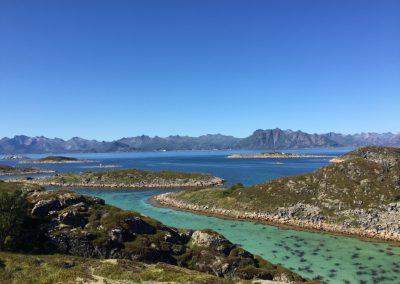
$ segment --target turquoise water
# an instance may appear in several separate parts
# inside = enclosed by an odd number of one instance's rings
[[[81,193],[101,197],[108,203],[124,209],[134,210],[159,220],[168,225],[180,228],[189,228],[194,229],[211,228],[222,234],[233,242],[254,253],[262,256],[273,263],[278,263],[297,272],[305,277],[322,279],[328,283],[400,283],[400,248],[387,244],[362,241],[354,238],[283,229],[272,226],[243,221],[228,220],[164,208],[155,207],[148,203],[149,198],[166,190],[120,190],[106,191],[90,189],[75,189]],[[137,153],[85,154],[73,155],[78,157],[98,160],[104,164],[119,164],[126,168],[137,168],[153,170],[179,170],[184,171],[207,172],[227,179],[228,183],[241,182],[245,184],[253,184],[277,177],[309,172],[327,164],[329,159],[295,159],[291,160],[247,159],[223,159],[234,151],[220,152],[199,151],[195,152]],[[82,165],[71,164],[67,165],[49,165],[50,168],[60,171],[83,171]],[[332,150],[322,149],[305,151],[299,150],[295,152],[337,155],[349,150],[348,149]],[[283,161],[285,165],[273,165],[277,161]],[[16,162],[7,162],[11,164]]]
[[[148,198],[165,191],[161,190],[141,191],[98,191],[77,189],[80,193],[93,195],[103,198],[107,203],[123,208],[137,211],[154,218],[168,225],[180,228],[187,228],[198,229],[211,228],[222,234],[234,243],[239,244],[244,248],[255,254],[257,254],[274,263],[278,263],[297,272],[305,277],[322,279],[329,283],[400,283],[400,248],[381,243],[366,242],[353,238],[283,229],[272,226],[243,221],[230,220],[194,214],[188,212],[178,211],[172,209],[155,207],[148,203]]]

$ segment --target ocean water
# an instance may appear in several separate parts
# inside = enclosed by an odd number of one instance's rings
[[[93,195],[105,199],[107,203],[125,209],[137,211],[154,218],[170,226],[195,229],[212,228],[232,241],[253,253],[257,254],[274,263],[282,265],[306,277],[324,280],[328,283],[400,283],[400,247],[384,243],[363,241],[356,238],[277,228],[273,226],[244,221],[230,220],[202,215],[166,208],[154,207],[147,201],[151,197],[169,190],[102,190],[77,188],[76,190],[84,194]],[[192,151],[188,152],[117,153],[97,154],[78,154],[73,156],[81,158],[94,159],[104,164],[117,164],[127,168],[136,168],[152,170],[173,170],[211,173],[226,179],[228,184],[239,182],[247,185],[254,184],[277,177],[310,172],[327,164],[330,158],[302,159],[224,159],[226,155],[234,153],[234,151]],[[332,155],[340,155],[350,149],[316,149],[311,150],[298,150],[292,152]],[[90,170],[82,167],[88,164],[66,164],[64,165],[49,165],[48,167],[62,172]],[[283,165],[272,164],[277,161],[284,162]],[[16,164],[8,160],[7,164]]]

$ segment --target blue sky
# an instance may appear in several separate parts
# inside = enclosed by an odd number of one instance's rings
[[[20,134],[67,138],[75,136],[108,140],[143,134],[165,136],[172,134],[193,135],[220,133],[243,137],[249,135],[253,130],[279,127],[321,133],[332,131],[347,133],[366,131],[400,132],[400,1],[296,0],[246,0],[116,1],[84,0],[15,1],[1,0],[0,5],[0,137]]]

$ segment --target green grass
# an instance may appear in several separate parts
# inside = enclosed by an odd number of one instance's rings
[[[32,255],[13,253],[0,252],[0,284],[42,284],[65,283],[79,283],[78,280],[90,282],[103,277],[106,282],[111,284],[116,283],[139,283],[145,281],[173,282],[184,283],[233,283],[227,279],[218,278],[214,276],[174,266],[163,264],[145,264],[138,262],[127,260],[118,260],[110,261],[62,255]]]
[[[36,185],[27,184],[18,182],[7,182],[0,180],[0,194],[3,193],[11,193],[17,191],[30,188],[40,188],[40,186]]]

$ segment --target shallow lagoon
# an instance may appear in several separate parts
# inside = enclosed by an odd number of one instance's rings
[[[99,190],[75,189],[83,193],[97,196],[105,199],[107,203],[126,209],[135,210],[159,220],[165,224],[181,228],[212,228],[253,253],[258,254],[274,263],[280,263],[308,278],[319,278],[329,283],[400,283],[400,248],[383,243],[366,242],[354,238],[283,229],[272,226],[243,221],[228,220],[189,213],[166,208],[155,207],[148,203],[148,198],[166,190],[117,190],[109,191]],[[186,152],[119,153],[93,154],[83,154],[67,155],[89,159],[95,159],[104,164],[118,164],[126,168],[136,168],[152,170],[174,170],[198,172],[207,172],[225,178],[229,184],[240,182],[247,185],[257,183],[277,177],[304,173],[312,171],[328,163],[328,158],[308,159],[226,159],[223,157],[238,151],[190,151]],[[40,165],[62,172],[95,170],[82,168],[90,164],[54,164],[50,165]],[[333,155],[342,154],[350,149],[297,150],[292,152]],[[284,162],[284,165],[274,165],[276,161]],[[14,161],[7,161],[7,164],[15,165]],[[248,153],[254,153],[254,151],[240,151]],[[31,155],[35,158],[44,155]]]

